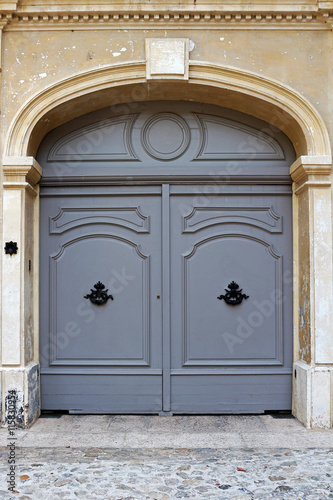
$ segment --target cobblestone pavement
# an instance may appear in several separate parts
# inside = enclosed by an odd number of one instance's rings
[[[225,450],[203,449],[191,450],[149,449],[131,450],[99,449],[95,448],[81,449],[46,448],[35,450],[24,448],[17,448],[17,481],[15,498],[23,500],[84,499],[99,499],[126,500],[149,499],[163,500],[174,499],[271,499],[320,499],[333,498],[333,450],[289,450],[285,449],[255,450]],[[1,471],[2,479],[0,497],[4,499],[13,498],[13,494],[7,492],[4,480],[8,468],[6,464],[7,450],[2,448],[1,453],[2,462]]]
[[[8,463],[10,438],[7,428],[0,429],[0,499],[6,500],[14,497],[21,500],[71,500],[81,499],[130,500],[153,499],[157,500],[196,499],[222,500],[227,499],[333,499],[333,430],[307,430],[293,418],[274,418],[270,415],[252,416],[198,416],[168,417],[144,416],[84,416],[62,415],[58,418],[41,418],[28,430],[15,430],[15,493],[8,492],[7,477],[11,467]]]

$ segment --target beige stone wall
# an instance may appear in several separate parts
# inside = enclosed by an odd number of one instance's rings
[[[48,89],[47,102],[52,103],[52,87],[62,82],[61,90],[54,93],[59,103],[73,83],[74,77],[96,71],[96,96],[87,98],[90,87],[78,78],[76,100],[48,114],[35,129],[28,154],[33,156],[44,135],[55,126],[81,113],[113,103],[152,99],[195,99],[240,109],[282,127],[294,142],[296,150],[301,155],[330,155],[324,128],[328,131],[329,143],[333,143],[333,105],[332,44],[333,3],[314,0],[276,2],[231,0],[222,3],[203,0],[178,2],[110,2],[102,4],[96,0],[75,1],[68,4],[64,0],[0,2],[2,37],[1,114],[0,137],[2,152],[8,155],[8,138],[17,115],[30,103],[31,114],[39,106],[43,109],[43,100],[33,99]],[[295,164],[293,172],[297,199],[294,204],[295,290],[294,332],[297,379],[294,389],[294,412],[307,426],[332,426],[333,404],[333,338],[330,305],[332,301],[332,239],[331,235],[332,219],[329,180],[331,158],[311,157]],[[6,368],[2,378],[2,405],[5,391],[16,380],[21,380],[25,401],[38,390],[30,382],[36,379],[36,364],[38,360],[38,201],[36,183],[39,177],[38,168],[32,159],[4,160],[1,182],[5,181],[6,195],[2,192],[4,213],[3,238],[18,239],[22,252],[16,261],[1,253],[4,301],[12,300],[14,306],[2,314],[2,359]],[[212,76],[210,86],[201,83],[196,87],[185,82],[156,84],[145,79],[146,40],[150,38],[184,38],[189,40],[190,76],[194,82],[201,64],[216,66],[216,85]],[[111,73],[99,71],[116,65],[131,67],[131,76],[138,86],[121,86],[112,82]],[[274,91],[277,96],[280,87],[281,109],[275,108],[269,98],[258,99],[254,89],[268,89],[271,79],[275,80]],[[292,118],[282,109],[292,109],[293,103],[302,116],[303,140]],[[306,137],[323,138],[319,153],[306,151]],[[225,77],[223,92],[219,92],[218,73],[224,68],[236,68]],[[237,86],[249,85],[248,96],[237,100],[234,94]],[[5,286],[12,278],[18,287],[16,301]],[[37,415],[30,405],[26,418],[28,425]],[[22,127],[29,126],[29,115],[22,122]],[[249,84],[250,78],[248,71],[254,73],[254,83]],[[15,366],[22,371],[10,375]],[[319,386],[326,387],[322,399]],[[311,124],[321,121],[318,126],[315,131]],[[289,95],[285,86],[292,88]]]

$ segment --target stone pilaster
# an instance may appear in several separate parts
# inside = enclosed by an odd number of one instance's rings
[[[290,172],[294,182],[294,226],[298,231],[294,242],[295,260],[295,295],[294,327],[298,330],[295,341],[294,385],[293,414],[307,427],[328,428],[332,427],[333,367],[333,320],[332,253],[332,222],[331,179],[332,158],[328,156],[301,156],[291,167]]]
[[[3,161],[3,244],[2,275],[2,300],[1,379],[2,424],[6,424],[7,416],[8,396],[12,390],[16,393],[16,425],[24,427],[29,425],[39,416],[39,375],[38,352],[38,229],[35,224],[38,219],[38,188],[37,184],[41,175],[41,168],[32,157],[5,157]],[[5,253],[4,247],[10,242],[14,242],[17,246],[16,254]]]

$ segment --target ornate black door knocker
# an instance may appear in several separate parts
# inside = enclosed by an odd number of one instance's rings
[[[239,289],[239,285],[234,281],[232,281],[228,286],[229,290],[225,289],[226,294],[225,295],[221,295],[216,299],[222,300],[224,299],[226,303],[232,305],[236,305],[240,304],[243,300],[249,298],[247,295],[242,293],[242,289]]]
[[[108,300],[109,299],[114,300],[112,295],[108,295],[108,289],[105,290],[105,285],[99,281],[94,285],[95,290],[91,289],[91,293],[84,296],[84,298],[89,299],[93,303],[97,305],[101,305],[105,304]]]

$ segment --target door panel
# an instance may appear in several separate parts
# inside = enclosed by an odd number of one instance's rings
[[[139,363],[149,365],[149,320],[147,316],[149,301],[149,256],[141,254],[139,248],[131,241],[117,238],[113,235],[87,235],[66,242],[57,254],[50,255],[51,280],[49,285],[52,291],[51,300],[51,309],[55,312],[51,332],[58,349],[54,354],[55,358],[52,363],[76,363],[84,360],[84,363],[104,364],[107,359],[110,363],[129,364]],[[89,294],[99,280],[106,282],[108,293],[114,299],[103,306],[97,306],[84,299],[85,295]],[[73,320],[73,309],[78,312],[75,329],[80,338],[79,344],[74,334],[63,346],[60,339],[56,337],[59,332],[65,332]],[[131,313],[126,315],[129,308]]]
[[[278,375],[274,373],[251,373],[241,370],[217,374],[202,372],[181,373],[174,371],[171,377],[172,383],[171,389],[172,399],[172,413],[206,414],[235,413],[262,413],[266,410],[279,410],[291,408],[291,388],[287,389],[291,383],[291,374],[282,372]]]
[[[92,409],[97,401],[96,411],[157,411],[161,409],[162,386],[161,343],[161,302],[155,299],[161,290],[161,234],[160,223],[161,211],[160,196],[117,196],[111,189],[109,196],[73,196],[79,193],[68,190],[67,196],[43,195],[41,206],[41,230],[45,236],[47,227],[49,235],[41,243],[41,350],[43,357],[41,364],[43,408]],[[93,287],[100,281],[105,285],[105,291],[112,296],[104,305],[93,304],[86,296],[97,290]]]
[[[205,207],[196,206],[195,187],[188,187],[188,195],[174,193],[171,197],[171,258],[172,264],[171,277],[171,408],[173,412],[218,412],[229,411],[240,412],[290,408],[291,403],[292,323],[292,297],[291,218],[290,194],[269,195],[259,194],[226,195],[222,193],[205,197]],[[224,299],[218,300],[226,291],[233,280],[247,297],[240,304],[230,305]]]
[[[185,347],[184,365],[223,365],[234,360],[248,364],[279,362],[278,358],[277,345],[281,344],[280,317],[281,308],[278,304],[266,302],[273,290],[280,288],[281,274],[281,256],[276,256],[265,241],[242,235],[216,235],[191,245],[192,249],[182,256],[183,261],[182,265],[184,329],[182,333]],[[222,300],[218,301],[217,297],[226,293],[225,288],[233,281],[239,284],[250,298],[237,306],[229,306]],[[267,314],[263,315],[260,311],[267,303]],[[242,340],[251,336],[251,342],[242,342]]]

